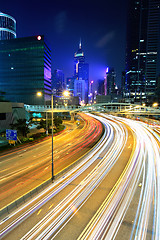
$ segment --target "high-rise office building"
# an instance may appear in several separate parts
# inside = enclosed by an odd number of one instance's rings
[[[27,104],[45,104],[45,100],[46,101],[50,99],[51,91],[51,51],[46,42],[45,36],[33,36],[31,37],[17,38],[9,40],[4,40],[0,41],[0,61],[1,65],[0,72],[0,91],[4,93],[6,100],[13,102],[21,102]],[[42,97],[37,97],[36,94],[39,90],[43,93]]]
[[[74,77],[76,80],[77,82],[79,79],[80,83],[76,83],[75,86],[84,86],[84,90],[83,91],[85,94],[86,95],[82,94],[83,97],[84,95],[84,99],[81,99],[82,102],[86,104],[87,103],[88,103],[89,84],[89,64],[87,63],[85,63],[85,58],[83,50],[82,52],[81,42],[80,42],[78,51],[75,53],[74,58]],[[84,84],[82,84],[82,81],[84,81]],[[76,94],[77,90],[75,90],[75,94]]]
[[[73,77],[68,77],[66,80],[66,86],[68,90],[69,91],[71,96],[74,96],[74,84],[75,78]]]
[[[84,105],[86,103],[85,100],[85,81],[81,79],[76,79],[74,82],[74,96],[75,96],[79,97],[80,103],[80,105]]]
[[[97,86],[98,90],[98,95],[104,95],[104,79],[99,79],[98,82],[98,88]]]
[[[160,0],[149,0],[148,7],[148,24],[147,41],[147,45],[146,74],[146,92],[148,100],[150,100],[150,98],[154,98],[154,96],[156,92],[157,83],[159,74],[160,74],[160,62],[159,64],[160,58]]]
[[[105,87],[105,95],[111,95],[115,93],[116,81],[116,74],[114,70],[114,68],[109,68],[107,67],[106,73],[106,77],[104,83],[106,82]]]
[[[64,78],[64,74],[62,70],[57,69],[55,70],[54,71],[52,75],[52,89],[56,89],[55,90],[57,96],[62,96],[63,91],[66,89],[66,86]]]
[[[1,12],[0,13],[0,40],[7,40],[11,39],[16,38],[16,22],[14,18],[8,15]]]
[[[125,97],[132,99],[132,101],[138,101],[143,102],[147,101],[155,95],[156,87],[156,80],[159,74],[158,63],[157,59],[159,54],[160,37],[159,33],[160,23],[160,0],[129,0],[128,12],[127,27],[127,35],[126,58],[126,76],[125,87],[126,89],[125,93]]]

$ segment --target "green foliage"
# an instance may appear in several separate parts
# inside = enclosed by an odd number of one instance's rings
[[[24,137],[26,138],[22,138],[21,141],[22,142],[27,142],[28,140],[28,138]]]
[[[57,116],[55,118],[54,116],[53,122],[54,126],[56,129],[62,124],[62,120],[61,117]],[[37,129],[41,129],[42,128],[46,130],[46,126],[47,128],[46,124],[46,120],[41,119],[38,126],[37,125]],[[48,122],[48,129],[50,129],[52,125],[52,122],[49,118],[47,122]]]
[[[54,118],[54,124],[57,129],[62,123],[62,121],[61,117],[57,116],[55,117]]]
[[[37,129],[41,129],[42,128],[46,130],[47,129],[46,120],[41,119],[38,126],[37,125]],[[48,129],[49,129],[52,123],[51,124],[51,120],[48,119],[47,123],[48,121]]]
[[[31,136],[33,139],[41,138],[42,134],[40,133],[36,133]]]
[[[33,138],[29,138],[29,141],[33,141],[35,139]]]
[[[29,124],[26,123],[26,119],[18,119],[16,123],[10,125],[11,127],[11,129],[16,129],[20,135],[21,133],[23,137],[27,137],[27,133],[29,133]]]

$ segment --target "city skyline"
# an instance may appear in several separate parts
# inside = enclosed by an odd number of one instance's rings
[[[102,79],[105,75],[105,70],[107,66],[114,67],[117,74],[117,81],[120,85],[121,77],[121,73],[125,67],[125,44],[126,36],[125,38],[126,30],[126,4],[127,0],[123,1],[106,1],[100,1],[98,6],[90,1],[82,1],[79,3],[74,3],[62,1],[54,1],[54,3],[48,1],[45,6],[36,0],[32,3],[28,3],[25,7],[21,5],[19,1],[7,3],[3,2],[1,5],[1,11],[12,16],[16,19],[17,27],[17,38],[44,34],[51,46],[52,58],[52,71],[59,69],[63,70],[66,78],[74,75],[74,54],[79,44],[80,38],[82,42],[82,47],[85,52],[86,60],[90,65],[90,80],[95,80]]]

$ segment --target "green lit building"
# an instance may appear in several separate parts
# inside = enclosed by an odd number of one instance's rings
[[[0,93],[2,93],[6,100],[13,102],[19,102],[32,105],[41,104],[45,104],[45,100],[46,101],[50,99],[51,91],[51,51],[46,42],[44,36],[32,36],[34,37],[17,38],[9,40],[4,40],[0,41]],[[37,97],[36,93],[39,91],[43,92],[42,97]]]

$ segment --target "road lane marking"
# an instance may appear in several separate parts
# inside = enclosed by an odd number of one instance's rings
[[[54,204],[51,204],[48,209],[51,209],[52,208]]]
[[[15,185],[20,185],[24,183],[25,182],[20,182]]]
[[[42,209],[40,209],[37,214],[38,215],[41,213]]]

